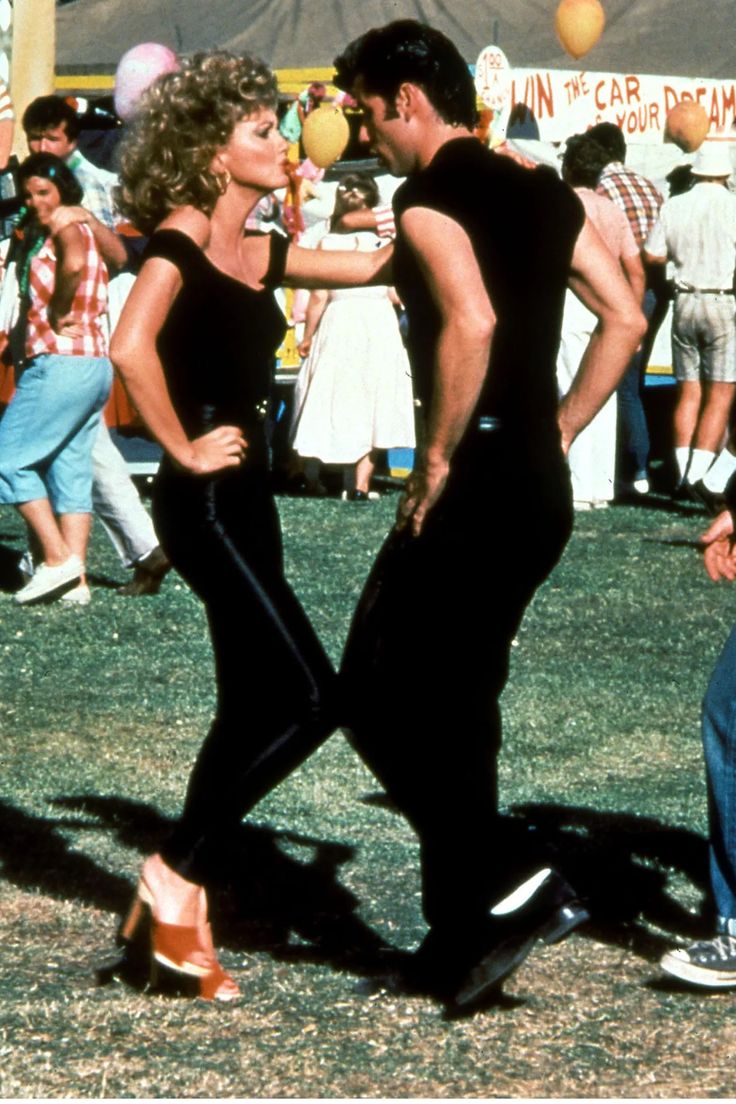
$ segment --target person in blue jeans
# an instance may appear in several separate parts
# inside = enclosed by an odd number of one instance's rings
[[[19,315],[24,359],[16,363],[17,387],[0,424],[0,503],[14,505],[41,547],[43,560],[28,583],[14,594],[16,603],[25,604],[61,596],[75,604],[87,605],[91,599],[84,572],[92,509],[92,449],[112,380],[105,326],[108,274],[91,230],[84,223],[53,230],[53,217],[60,207],[80,202],[81,188],[67,164],[51,153],[34,153],[18,168],[19,183],[27,213],[21,223],[23,238],[17,259],[20,300]]]
[[[717,916],[716,933],[712,938],[666,952],[659,964],[665,973],[695,985],[714,989],[736,987],[736,625],[732,630],[715,666],[703,701],[701,730],[708,787],[709,815],[709,856],[711,887]],[[734,517],[736,513],[736,479],[732,478],[725,491],[729,508],[717,517],[702,537],[706,571],[713,581],[724,579],[736,582],[736,538],[734,534]]]

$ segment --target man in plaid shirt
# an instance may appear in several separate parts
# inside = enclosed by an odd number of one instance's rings
[[[618,462],[617,481],[620,489],[640,494],[649,491],[648,464],[650,447],[649,434],[642,399],[644,376],[655,337],[667,310],[668,303],[663,271],[644,263],[647,280],[643,310],[648,322],[647,333],[617,390],[619,419]],[[605,122],[596,125],[586,133],[608,153],[609,161],[600,174],[597,192],[611,199],[627,216],[636,242],[641,251],[656,222],[664,199],[652,182],[637,172],[625,166],[626,144],[623,133],[618,126]]]

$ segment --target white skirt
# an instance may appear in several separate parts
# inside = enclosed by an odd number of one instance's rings
[[[378,294],[379,289],[366,289],[363,294],[358,290],[333,293],[317,328],[309,355],[302,365],[295,387],[294,417],[291,443],[302,457],[314,457],[329,464],[352,464],[375,448],[415,447],[413,398],[409,363],[400,335],[395,311],[386,293]]]

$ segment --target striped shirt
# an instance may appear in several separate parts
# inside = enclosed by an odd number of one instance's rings
[[[92,232],[86,224],[77,224],[85,239],[86,253],[82,275],[73,299],[69,322],[82,328],[82,336],[76,337],[58,335],[49,322],[49,307],[55,287],[57,260],[52,239],[48,238],[40,251],[31,261],[29,283],[30,306],[28,313],[26,339],[26,354],[28,358],[43,354],[96,357],[107,357],[108,349],[105,325],[108,273],[94,240]]]
[[[117,222],[112,194],[112,189],[117,183],[117,176],[100,168],[84,157],[77,148],[66,159],[67,166],[74,174],[83,190],[82,206],[91,213],[102,223],[110,229],[114,230]]]
[[[655,224],[664,199],[653,183],[639,173],[627,168],[620,162],[611,162],[602,171],[596,191],[612,200],[628,217],[637,246],[641,249]]]
[[[376,232],[379,237],[394,239],[396,235],[395,223],[392,204],[386,204],[373,207],[372,212],[376,220]]]

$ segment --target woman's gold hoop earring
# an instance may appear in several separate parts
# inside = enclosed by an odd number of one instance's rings
[[[215,173],[214,175],[220,195],[224,195],[232,179],[231,175],[227,169],[226,169],[219,173]]]

